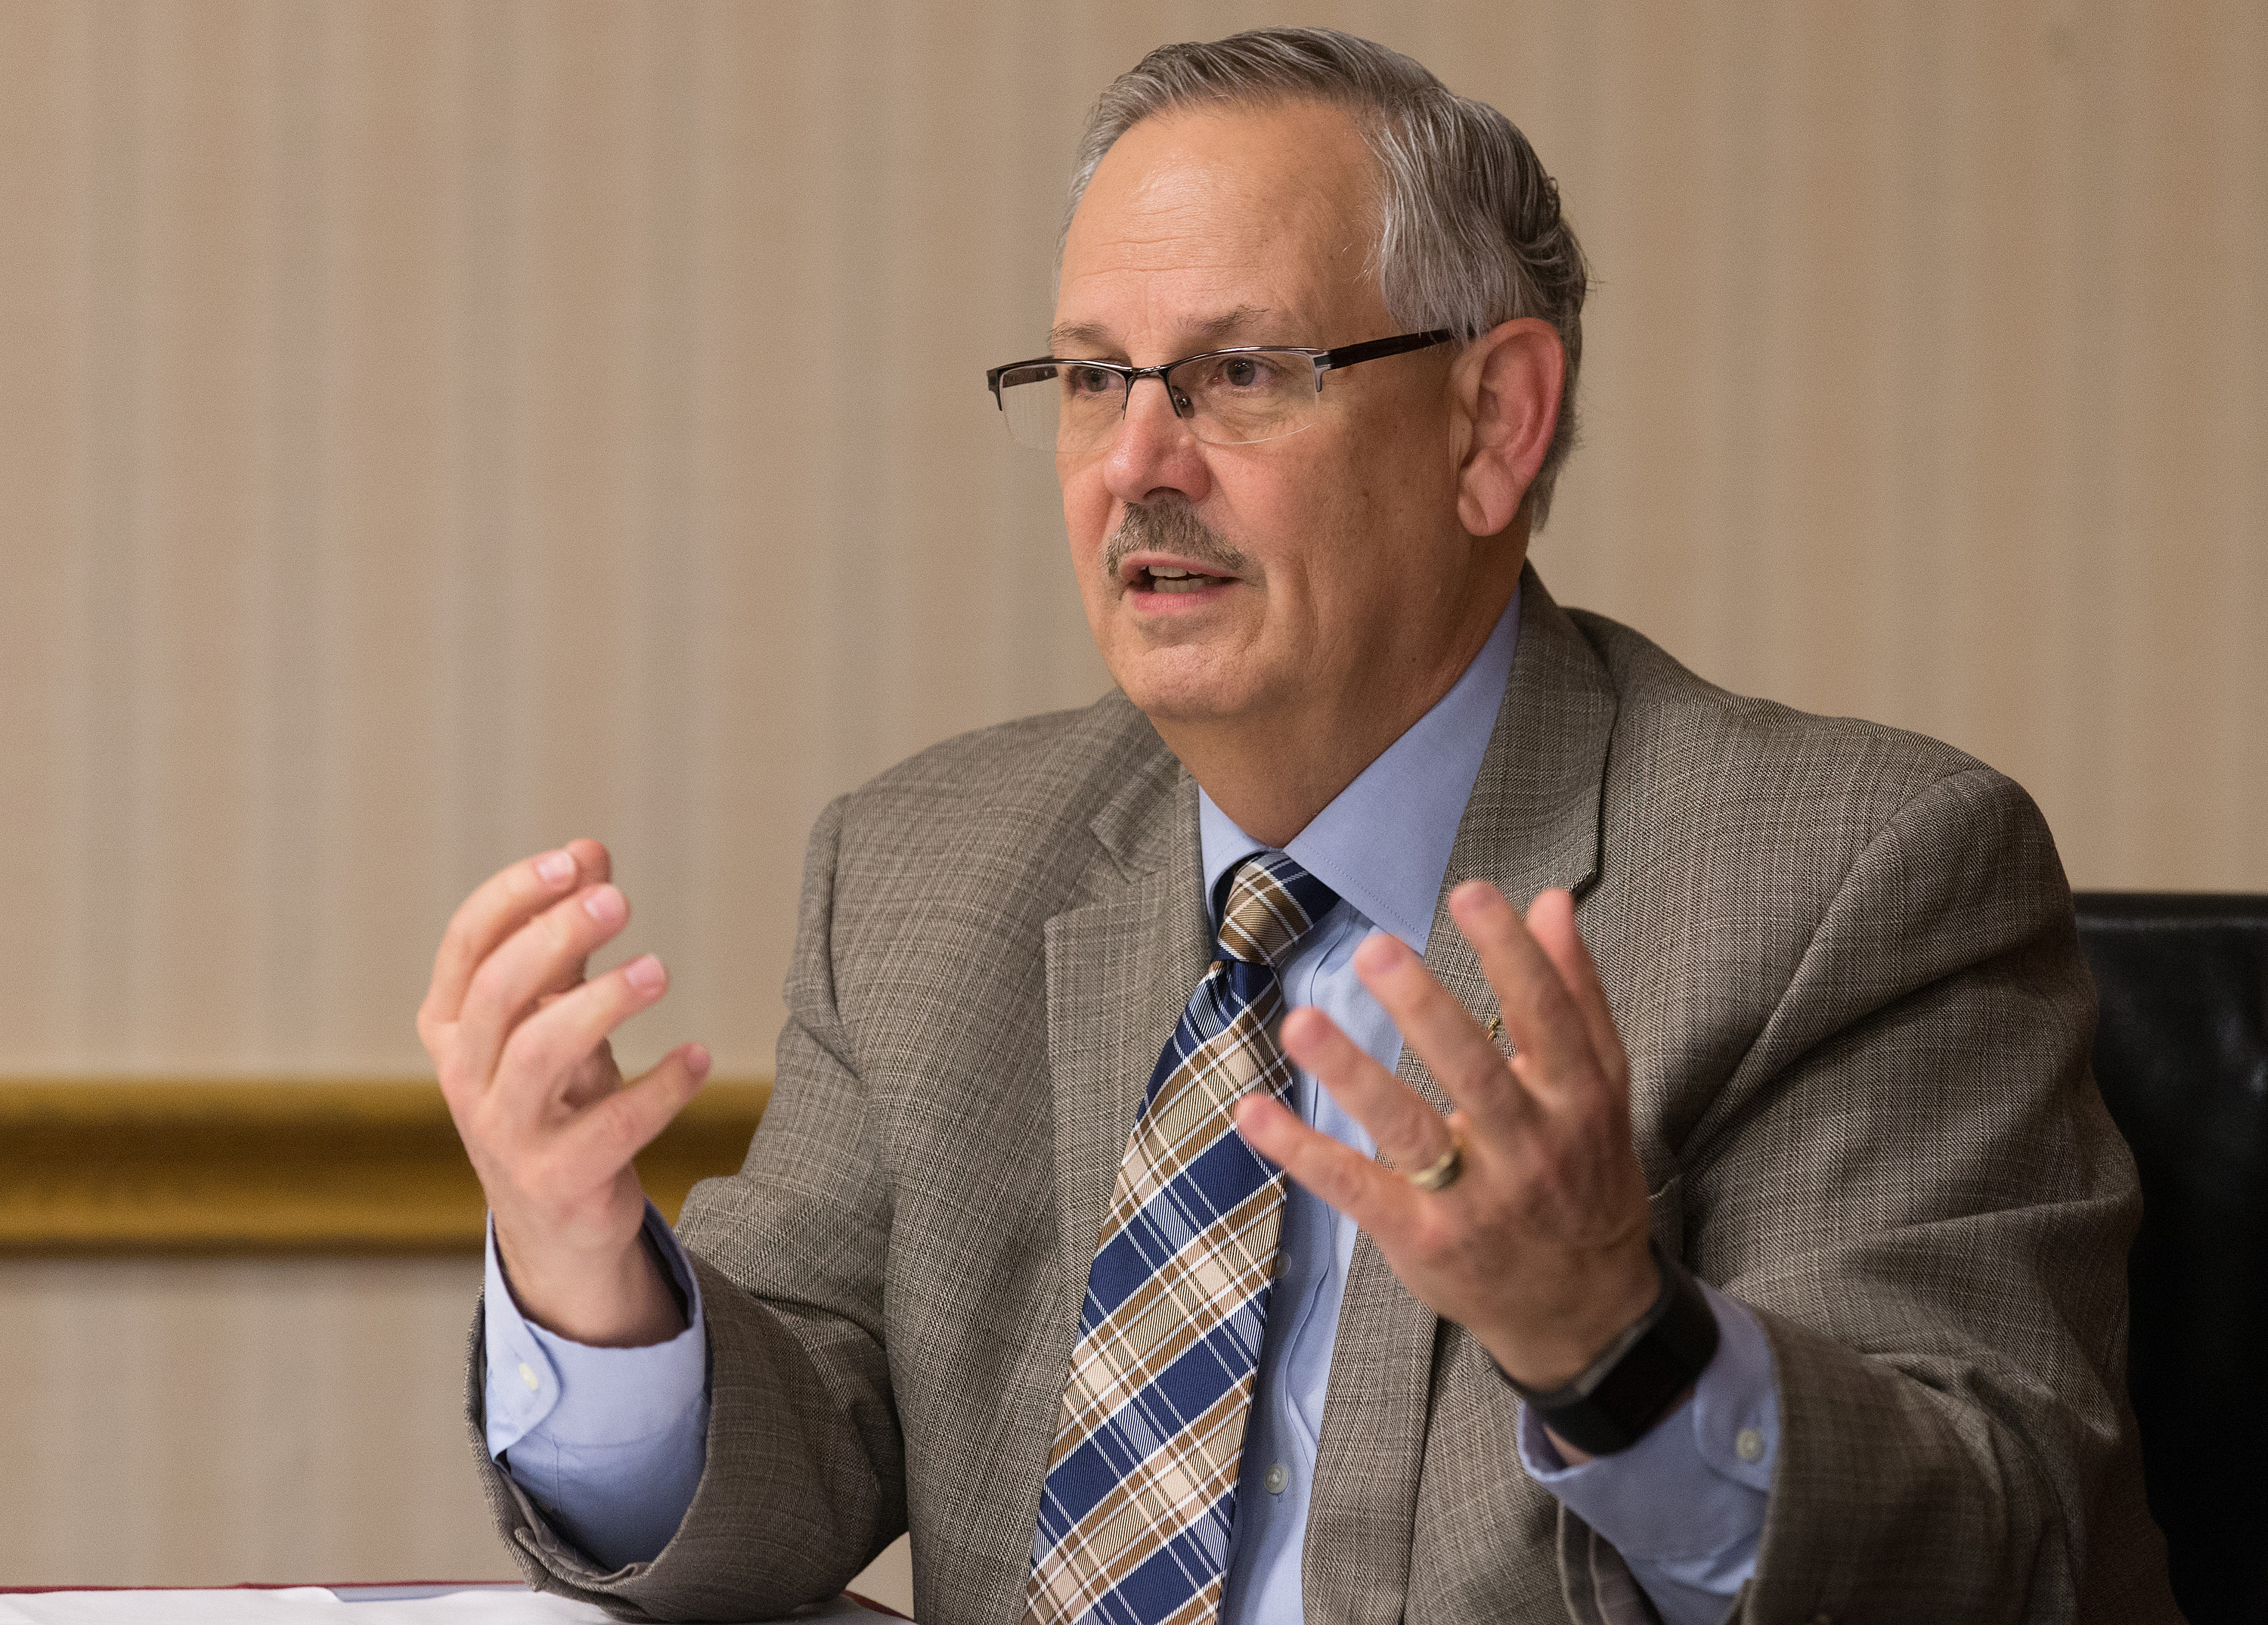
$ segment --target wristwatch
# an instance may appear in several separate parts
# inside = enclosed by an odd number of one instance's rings
[[[1718,1326],[1707,1301],[1693,1277],[1654,1240],[1648,1243],[1660,1274],[1661,1289],[1653,1305],[1572,1380],[1546,1392],[1530,1389],[1498,1368],[1498,1373],[1519,1397],[1557,1437],[1592,1456],[1613,1454],[1636,1443],[1655,1425],[1707,1367],[1719,1344]]]

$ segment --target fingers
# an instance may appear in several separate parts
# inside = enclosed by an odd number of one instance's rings
[[[1498,995],[1507,1030],[1520,1053],[1510,1064],[1462,1003],[1435,980],[1418,955],[1396,939],[1379,933],[1358,949],[1354,964],[1365,983],[1476,1133],[1498,1140],[1534,1124],[1538,1107],[1584,1100],[1621,1102],[1627,1063],[1597,971],[1575,927],[1572,897],[1557,888],[1541,894],[1532,910],[1533,929],[1492,886],[1473,882],[1453,892],[1450,909]],[[1287,1051],[1326,1082],[1401,1168],[1425,1167],[1447,1148],[1439,1118],[1420,1126],[1381,1084],[1407,1096],[1374,1062],[1358,1066],[1353,1045],[1293,1016],[1285,1027]],[[1313,1056],[1293,1045],[1313,1045]]]
[[[1527,916],[1527,927],[1549,957],[1582,1018],[1594,1052],[1614,1079],[1627,1077],[1627,1060],[1595,964],[1576,926],[1572,898],[1565,890],[1553,887],[1537,895]]]
[[[1356,952],[1354,964],[1364,982],[1457,1107],[1485,1129],[1507,1133],[1519,1127],[1533,1106],[1507,1067],[1505,1058],[1466,1007],[1437,981],[1417,954],[1399,940],[1381,932],[1365,942]],[[1436,1159],[1446,1148],[1446,1137],[1437,1133],[1432,1154],[1417,1167]]]
[[[603,883],[610,877],[610,858],[605,847],[596,840],[577,839],[562,847],[507,866],[475,889],[453,916],[440,944],[425,1005],[420,1013],[421,1027],[455,1021],[475,972],[497,946],[538,912],[582,885]]]
[[[1506,1030],[1519,1053],[1512,1068],[1521,1084],[1537,1097],[1552,1102],[1564,1099],[1568,1090],[1595,1084],[1604,1070],[1587,1023],[1557,967],[1502,894],[1486,883],[1472,882],[1458,887],[1450,898],[1451,914],[1479,957],[1484,972],[1498,996]]]
[[[597,1186],[616,1176],[698,1093],[712,1067],[710,1053],[700,1044],[680,1045],[645,1075],[582,1112],[561,1137],[554,1153],[558,1161],[555,1171],[563,1186]]]
[[[1281,1023],[1280,1035],[1286,1054],[1317,1077],[1400,1171],[1423,1169],[1438,1161],[1451,1145],[1448,1127],[1438,1111],[1358,1045],[1322,1011],[1307,1006],[1290,1013]]]
[[[602,883],[611,880],[611,858],[608,848],[599,841],[586,838],[578,838],[568,842],[563,849],[577,861],[579,873],[585,883]]]
[[[659,1001],[667,991],[667,972],[657,957],[644,954],[555,999],[512,1030],[494,1075],[498,1106],[505,1118],[525,1127],[539,1124],[558,1108],[615,1093],[610,1066],[604,1079],[586,1078],[587,1062],[605,1047],[609,1034],[624,1020]]]
[[[559,1098],[568,1106],[576,1107],[607,1096],[620,1087],[623,1079],[609,1042],[603,1039],[561,1079],[556,1088]]]
[[[480,963],[463,999],[448,1046],[454,1072],[483,1081],[491,1077],[506,1039],[543,993],[574,983],[590,953],[621,931],[630,915],[627,898],[612,884],[601,884],[573,894],[529,920]],[[541,1016],[570,1001],[564,997],[546,1007]]]
[[[1255,1092],[1238,1104],[1233,1113],[1237,1128],[1255,1151],[1284,1169],[1288,1176],[1391,1247],[1407,1232],[1415,1217],[1415,1204],[1424,1196],[1402,1176],[1306,1124],[1274,1098]]]

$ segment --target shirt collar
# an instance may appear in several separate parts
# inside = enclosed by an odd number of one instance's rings
[[[1517,589],[1489,639],[1452,689],[1335,798],[1285,848],[1286,854],[1377,925],[1423,955],[1455,836],[1502,703],[1517,645],[1521,594]],[[1224,874],[1242,859],[1267,848],[1231,821],[1200,787],[1200,836],[1208,903]]]

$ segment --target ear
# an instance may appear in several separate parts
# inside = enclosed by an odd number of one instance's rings
[[[1494,536],[1513,522],[1550,448],[1555,432],[1566,371],[1565,351],[1556,329],[1539,318],[1520,318],[1499,325],[1470,343],[1456,361],[1450,377],[1451,403],[1462,429],[1458,481],[1458,513],[1466,532],[1476,536]]]

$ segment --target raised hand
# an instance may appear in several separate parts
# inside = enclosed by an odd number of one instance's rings
[[[522,1314],[563,1336],[596,1346],[635,1346],[664,1341],[683,1329],[683,1317],[640,1236],[645,1200],[632,1159],[699,1090],[711,1062],[702,1045],[682,1045],[636,1082],[624,1086],[608,1038],[622,1021],[661,999],[668,979],[659,961],[649,954],[586,980],[587,958],[628,923],[629,902],[610,882],[610,855],[598,841],[582,840],[504,868],[476,890],[450,920],[416,1024],[494,1217],[499,1250]]]
[[[1627,1061],[1594,966],[1575,928],[1570,895],[1556,889],[1539,895],[1525,921],[1492,886],[1469,882],[1451,896],[1451,915],[1477,953],[1517,1053],[1510,1060],[1406,945],[1381,933],[1357,949],[1357,971],[1457,1108],[1446,1119],[1311,1007],[1291,1012],[1281,1027],[1285,1052],[1316,1075],[1394,1162],[1390,1170],[1307,1126],[1272,1098],[1254,1095],[1238,1106],[1238,1126],[1252,1146],[1369,1232],[1399,1279],[1433,1310],[1469,1328],[1506,1371],[1529,1387],[1549,1390],[1573,1378],[1653,1304],[1660,1281],[1649,1251],[1646,1192],[1630,1131]],[[1460,1176],[1437,1193],[1419,1188],[1403,1174],[1435,1167],[1454,1144],[1460,1149]]]

